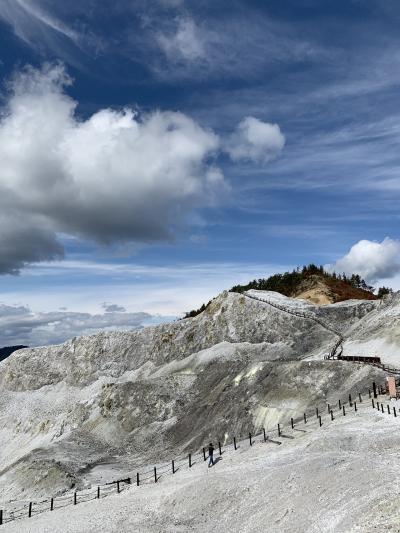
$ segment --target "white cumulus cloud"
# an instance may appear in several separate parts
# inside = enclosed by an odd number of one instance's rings
[[[339,273],[343,272],[347,274],[358,273],[365,279],[373,283],[380,279],[385,279],[390,278],[400,272],[400,241],[388,238],[385,238],[382,242],[378,242],[367,240],[361,240],[351,247],[350,251],[329,268]]]
[[[252,116],[248,116],[240,122],[227,143],[226,149],[230,156],[234,161],[247,160],[258,163],[266,163],[276,158],[284,147],[285,142],[285,138],[278,125],[264,122]]]
[[[58,232],[101,243],[171,241],[178,226],[192,209],[212,203],[227,186],[222,173],[212,160],[220,145],[219,137],[182,113],[157,111],[141,116],[135,110],[128,108],[123,110],[103,109],[84,120],[76,113],[77,103],[65,93],[65,86],[71,83],[62,66],[46,66],[41,70],[27,69],[15,78],[7,105],[2,111],[0,121],[0,247],[1,251],[0,273],[14,273],[29,263],[63,256],[63,248],[57,237]]]

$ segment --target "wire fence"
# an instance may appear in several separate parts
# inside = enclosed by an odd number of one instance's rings
[[[27,500],[11,502],[7,510],[0,510],[0,525],[16,520],[63,508],[67,506],[104,498],[112,494],[118,494],[134,486],[138,487],[158,483],[164,476],[173,475],[184,468],[192,468],[195,464],[206,461],[208,457],[208,445],[191,452],[180,455],[169,462],[152,465],[143,465],[134,471],[128,472],[124,478],[77,491],[69,492],[60,496],[34,501]],[[378,401],[378,395],[386,394],[386,382],[378,385],[374,381],[370,389],[351,394],[345,400],[339,399],[333,406],[326,402],[322,405],[316,406],[310,411],[299,413],[286,424],[279,422],[272,428],[262,428],[257,432],[249,430],[245,435],[234,436],[230,442],[215,439],[216,447],[216,452],[220,457],[225,453],[252,446],[257,442],[272,443],[280,446],[285,438],[293,439],[299,430],[298,426],[307,427],[314,425],[318,428],[324,424],[326,419],[333,421],[337,415],[345,416],[351,412],[356,412],[361,404],[367,401],[372,402],[372,407],[397,417],[396,407],[384,407],[382,401]]]

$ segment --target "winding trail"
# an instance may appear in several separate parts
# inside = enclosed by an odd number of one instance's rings
[[[400,369],[380,362],[361,361],[350,357],[341,357],[343,352],[343,344],[344,338],[341,333],[336,330],[330,325],[326,323],[312,314],[294,310],[270,301],[266,299],[260,298],[246,292],[241,293],[248,298],[264,303],[283,312],[305,319],[311,320],[318,324],[325,329],[335,334],[338,338],[332,347],[328,355],[324,357],[325,359],[336,360],[340,360],[352,362],[356,362],[362,364],[368,364],[379,368],[390,374],[400,376]]]
[[[344,338],[341,333],[336,330],[330,325],[326,323],[312,314],[300,311],[296,311],[266,299],[260,298],[248,293],[248,292],[241,293],[248,298],[267,304],[281,311],[301,318],[310,320],[316,323],[328,331],[329,331],[338,337],[325,359],[334,359],[338,357],[342,354],[343,350],[343,344]],[[340,349],[339,353],[336,352]]]

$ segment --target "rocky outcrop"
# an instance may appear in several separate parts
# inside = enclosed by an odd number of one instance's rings
[[[317,321],[288,313],[238,293],[222,293],[197,317],[132,332],[109,332],[75,339],[58,346],[20,350],[0,364],[0,480],[3,498],[19,496],[30,490],[37,495],[61,492],[68,488],[107,480],[109,469],[123,473],[149,461],[163,460],[200,446],[210,438],[223,440],[284,420],[310,406],[326,401],[333,403],[337,397],[383,376],[382,372],[371,367],[321,360],[336,336]],[[343,332],[382,310],[379,303],[357,301],[320,307],[272,293],[262,293],[261,297],[275,298],[280,304],[305,311]]]

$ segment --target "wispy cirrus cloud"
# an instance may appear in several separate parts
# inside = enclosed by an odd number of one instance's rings
[[[42,8],[38,2],[34,0],[3,0],[0,4],[0,17],[11,25],[18,36],[30,45],[35,45],[34,39],[45,27],[66,37],[77,44],[80,39],[80,34],[76,31],[69,27],[60,20]]]

